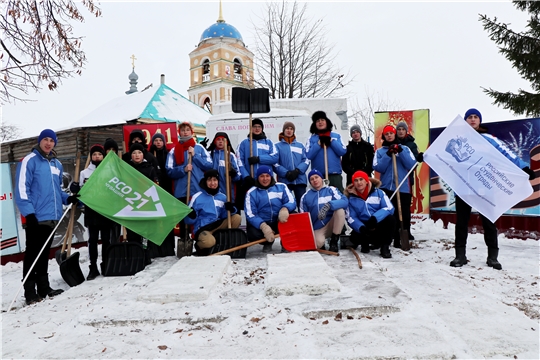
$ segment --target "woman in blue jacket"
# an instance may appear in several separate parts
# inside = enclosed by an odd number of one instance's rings
[[[290,213],[296,209],[296,203],[293,195],[285,184],[275,182],[272,170],[269,166],[262,165],[257,169],[255,186],[248,191],[245,198],[245,208],[247,224],[247,233],[248,241],[253,241],[264,238],[268,241],[263,244],[263,252],[271,252],[275,236],[278,231],[278,221],[283,223],[287,221]]]
[[[343,193],[343,186],[341,156],[345,155],[347,148],[343,143],[340,134],[336,132],[332,132],[333,126],[332,122],[327,117],[325,112],[321,111],[316,111],[312,116],[312,124],[310,128],[311,136],[308,140],[306,146],[306,151],[307,157],[311,162],[311,168],[317,170],[326,176],[326,168],[324,150],[326,146],[329,183]]]
[[[15,196],[15,202],[21,214],[25,219],[24,225],[26,237],[26,247],[23,263],[23,278],[30,272],[24,285],[24,294],[27,305],[40,301],[47,296],[52,297],[63,293],[61,289],[55,290],[50,287],[48,275],[48,257],[52,240],[49,241],[39,256],[41,250],[63,213],[63,205],[79,203],[75,195],[70,196],[61,190],[63,167],[61,163],[56,159],[56,155],[53,149],[58,141],[54,130],[44,129],[38,137],[38,144],[34,146],[31,153],[24,157],[17,167],[14,192]],[[37,262],[31,272],[30,268],[37,258]]]
[[[241,222],[241,216],[235,213],[237,212],[232,202],[227,202],[225,194],[219,192],[219,175],[217,170],[212,169],[205,172],[199,184],[201,190],[195,194],[190,201],[189,206],[192,210],[185,219],[186,223],[194,225],[196,255],[201,256],[209,255],[211,248],[215,245],[216,241],[213,233],[219,229],[226,229],[228,225],[227,216],[227,212],[231,211],[231,228],[238,228]]]
[[[356,171],[352,177],[352,183],[347,187],[345,195],[349,197],[349,204],[346,215],[349,226],[353,229],[350,239],[356,248],[360,244],[362,253],[370,253],[370,244],[375,248],[381,248],[380,253],[383,258],[392,258],[389,247],[392,242],[396,221],[392,215],[394,214],[394,208],[385,192],[377,188],[380,184],[380,181],[369,177],[364,171]]]
[[[291,122],[285,122],[283,126],[283,131],[279,135],[279,142],[275,145],[278,153],[278,162],[274,165],[274,169],[277,175],[277,181],[285,184],[294,193],[297,203],[298,208],[299,206],[301,197],[306,192],[307,180],[305,173],[309,166],[309,161],[307,158],[304,145],[296,140],[295,131],[295,125]]]
[[[309,174],[309,180],[312,188],[305,193],[301,199],[300,204],[300,213],[309,212],[314,231],[314,235],[317,247],[324,249],[325,239],[330,236],[329,251],[338,252],[338,242],[340,238],[340,234],[345,223],[345,210],[348,205],[347,198],[336,188],[332,186],[326,186],[322,175],[318,170],[314,169]]]
[[[406,146],[401,145],[396,135],[397,131],[393,126],[388,125],[383,128],[382,137],[383,142],[382,147],[377,150],[373,162],[373,169],[380,173],[381,189],[390,197],[396,189],[396,185],[393,167],[393,162],[392,158],[395,154],[396,159],[398,176],[398,184],[401,182],[416,163],[416,159],[410,149]],[[407,231],[410,238],[410,224],[411,214],[410,209],[412,197],[411,192],[411,184],[407,178],[399,190],[399,195],[401,206],[403,225],[403,229]],[[394,235],[394,247],[401,248],[399,229],[397,225]],[[393,196],[392,203],[394,207],[398,207],[397,200],[397,196]],[[399,213],[395,210],[394,216],[399,225]]]

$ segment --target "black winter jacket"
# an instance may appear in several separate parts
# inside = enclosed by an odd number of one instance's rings
[[[357,142],[351,140],[347,146],[346,154],[342,158],[342,167],[347,175],[347,184],[352,183],[352,175],[359,170],[364,171],[369,176],[371,176],[373,171],[372,165],[373,167],[374,150],[373,145],[362,139],[361,141]]]

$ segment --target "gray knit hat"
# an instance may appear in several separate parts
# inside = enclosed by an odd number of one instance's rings
[[[362,134],[362,133],[361,129],[359,125],[356,124],[352,126],[351,125],[350,132],[351,137],[354,131],[358,131],[360,134],[361,136]]]
[[[403,128],[404,128],[407,133],[408,133],[408,125],[406,124],[407,123],[402,121],[397,124],[396,129]]]

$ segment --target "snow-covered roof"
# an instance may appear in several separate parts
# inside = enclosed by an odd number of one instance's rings
[[[83,117],[66,128],[72,128],[101,126],[117,124],[121,124],[131,120],[141,119],[150,119],[159,121],[176,122],[190,121],[196,126],[205,127],[206,122],[211,115],[210,113],[184,97],[166,85],[162,83],[155,92],[148,90],[127,95],[114,99],[105,104]]]

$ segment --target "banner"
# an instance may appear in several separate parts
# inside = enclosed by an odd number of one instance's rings
[[[131,166],[120,159],[111,151],[82,187],[79,193],[82,202],[102,215],[124,226],[160,246],[165,238],[176,225],[192,210],[161,188]]]
[[[375,121],[375,127],[374,138],[375,150],[382,146],[382,131],[385,125],[391,125],[396,127],[398,123],[402,121],[406,123],[408,127],[408,133],[415,138],[415,142],[418,148],[418,152],[424,152],[427,148],[429,144],[429,130],[430,126],[429,119],[429,110],[424,109],[420,110],[408,110],[400,111],[378,112],[374,113]],[[411,221],[414,222],[429,217],[429,203],[430,205],[429,192],[430,178],[429,167],[421,162],[413,172],[414,180],[414,186],[410,191],[412,196],[411,209]],[[378,179],[380,174],[375,173]]]
[[[148,146],[147,150],[149,150],[151,145],[151,140],[153,136],[157,133],[162,133],[164,136],[166,141],[165,145],[167,150],[171,150],[178,142],[178,137],[177,126],[175,122],[169,122],[165,123],[148,123],[132,125],[123,125],[123,134],[124,140],[126,147],[125,152],[129,152],[129,136],[132,131],[136,129],[141,130],[144,134],[146,143]]]
[[[20,252],[21,250],[18,241],[18,235],[17,224],[15,214],[15,205],[13,195],[12,182],[10,172],[10,168],[8,164],[0,164],[0,178],[1,176],[0,187],[0,235],[1,255],[6,255]]]
[[[458,116],[452,122],[437,138],[424,154],[424,160],[454,191],[464,201],[494,223],[504,212],[520,201],[532,194],[533,191],[528,179],[528,175],[494,148],[487,140],[470,126],[462,117]]]

